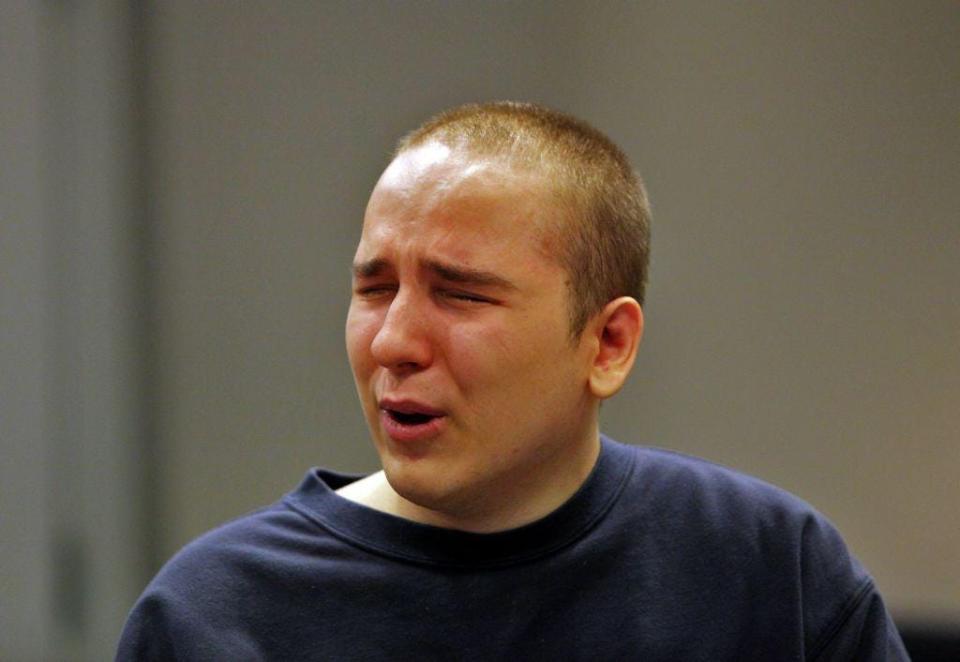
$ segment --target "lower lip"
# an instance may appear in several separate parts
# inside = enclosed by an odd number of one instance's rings
[[[426,422],[417,424],[406,424],[398,422],[385,411],[381,410],[380,415],[381,426],[392,440],[400,442],[412,442],[435,437],[442,431],[446,424],[446,418],[442,416],[433,418]]]

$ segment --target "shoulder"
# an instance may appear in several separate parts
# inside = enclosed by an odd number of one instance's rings
[[[764,614],[792,609],[804,626],[807,650],[823,650],[839,637],[846,636],[853,621],[878,597],[871,576],[850,552],[837,528],[820,512],[805,500],[762,480],[703,459],[661,449],[621,446],[618,452],[631,457],[634,469],[621,506],[636,528],[640,544],[651,550],[649,539],[659,541],[653,555],[669,556],[666,566],[673,570],[679,562],[683,575],[696,577],[696,590],[709,594],[744,594],[755,604],[764,604]]]
[[[225,575],[230,581],[230,586],[242,585],[245,580],[262,581],[267,574],[290,571],[303,565],[305,559],[322,558],[326,547],[338,543],[323,523],[323,514],[332,502],[341,501],[334,493],[335,488],[356,478],[322,469],[311,469],[306,475],[300,485],[277,502],[229,521],[201,535],[186,545],[165,564],[148,588],[161,587],[185,590],[223,582]]]
[[[699,458],[672,451],[647,447],[629,447],[635,467],[628,490],[628,497],[639,516],[686,535],[700,544],[709,543],[726,549],[734,548],[742,555],[778,556],[782,562],[801,564],[813,559],[838,559],[837,565],[854,570],[858,577],[864,576],[860,567],[851,557],[841,536],[834,525],[810,503],[787,491],[748,474]]]
[[[782,534],[785,528],[793,529],[812,526],[833,529],[826,518],[809,503],[785,490],[746,473],[703,459],[668,450],[643,446],[629,446],[614,442],[618,453],[634,465],[627,497],[647,514],[653,509],[664,517],[693,518],[698,526],[711,525],[725,529],[737,524],[737,531],[754,532],[766,528],[775,528]]]
[[[227,652],[236,659],[253,659],[259,656],[250,641],[231,622],[246,594],[250,592],[256,578],[268,564],[265,560],[277,546],[271,541],[287,536],[286,530],[295,524],[282,506],[277,504],[253,512],[211,530],[186,545],[163,566],[134,605],[125,624],[118,647],[117,660],[153,660],[208,657],[216,651],[217,655]]]
[[[168,560],[146,588],[137,605],[145,603],[166,608],[172,606],[197,611],[214,612],[216,608],[237,599],[275,563],[283,549],[296,549],[296,539],[305,524],[304,519],[279,502],[251,512],[212,529],[188,543]]]
[[[808,502],[785,490],[753,476],[709,461],[666,450],[638,448],[638,481],[634,485],[653,507],[667,516],[684,521],[700,530],[707,539],[735,547],[738,554],[778,560],[781,570],[794,569],[807,581],[816,581],[825,574],[838,580],[843,576],[849,584],[859,585],[868,579],[865,571],[850,553],[840,533],[828,518]]]
[[[268,552],[278,539],[287,537],[296,525],[296,517],[279,501],[269,506],[258,509],[213,528],[189,542],[168,560],[153,582],[169,583],[173,581],[196,580],[205,575],[222,571],[227,567],[222,564],[243,559],[253,562],[262,554]]]
[[[148,585],[131,610],[121,636],[117,659],[249,659],[258,657],[255,651],[263,620],[282,616],[289,600],[287,588],[292,584],[311,585],[300,580],[333,572],[329,565],[342,554],[330,550],[342,544],[314,519],[307,517],[295,507],[294,494],[306,499],[321,480],[317,472],[311,471],[298,489],[272,505],[251,512],[210,530],[187,544],[168,560]]]

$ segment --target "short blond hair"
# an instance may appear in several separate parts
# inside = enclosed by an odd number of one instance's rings
[[[643,304],[648,272],[650,210],[644,186],[623,152],[604,134],[579,119],[535,104],[511,102],[492,102],[460,106],[433,117],[399,141],[396,154],[435,140],[454,148],[462,148],[479,155],[501,157],[514,166],[540,174],[555,190],[555,196],[569,219],[558,235],[558,259],[569,275],[570,327],[573,337],[579,337],[590,318],[616,297],[627,295]]]

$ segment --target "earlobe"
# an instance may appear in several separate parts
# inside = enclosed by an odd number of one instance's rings
[[[594,320],[593,331],[596,335],[597,349],[591,369],[589,383],[592,394],[600,400],[611,397],[623,386],[634,362],[643,331],[643,312],[637,301],[631,297],[620,297],[607,304]]]

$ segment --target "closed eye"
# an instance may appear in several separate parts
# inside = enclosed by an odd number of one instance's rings
[[[478,295],[470,292],[458,290],[441,290],[441,295],[447,298],[470,303],[494,303],[494,300],[487,297]]]
[[[396,287],[391,285],[368,285],[366,286],[356,287],[354,291],[356,295],[366,298],[370,298],[393,293],[396,289]]]

